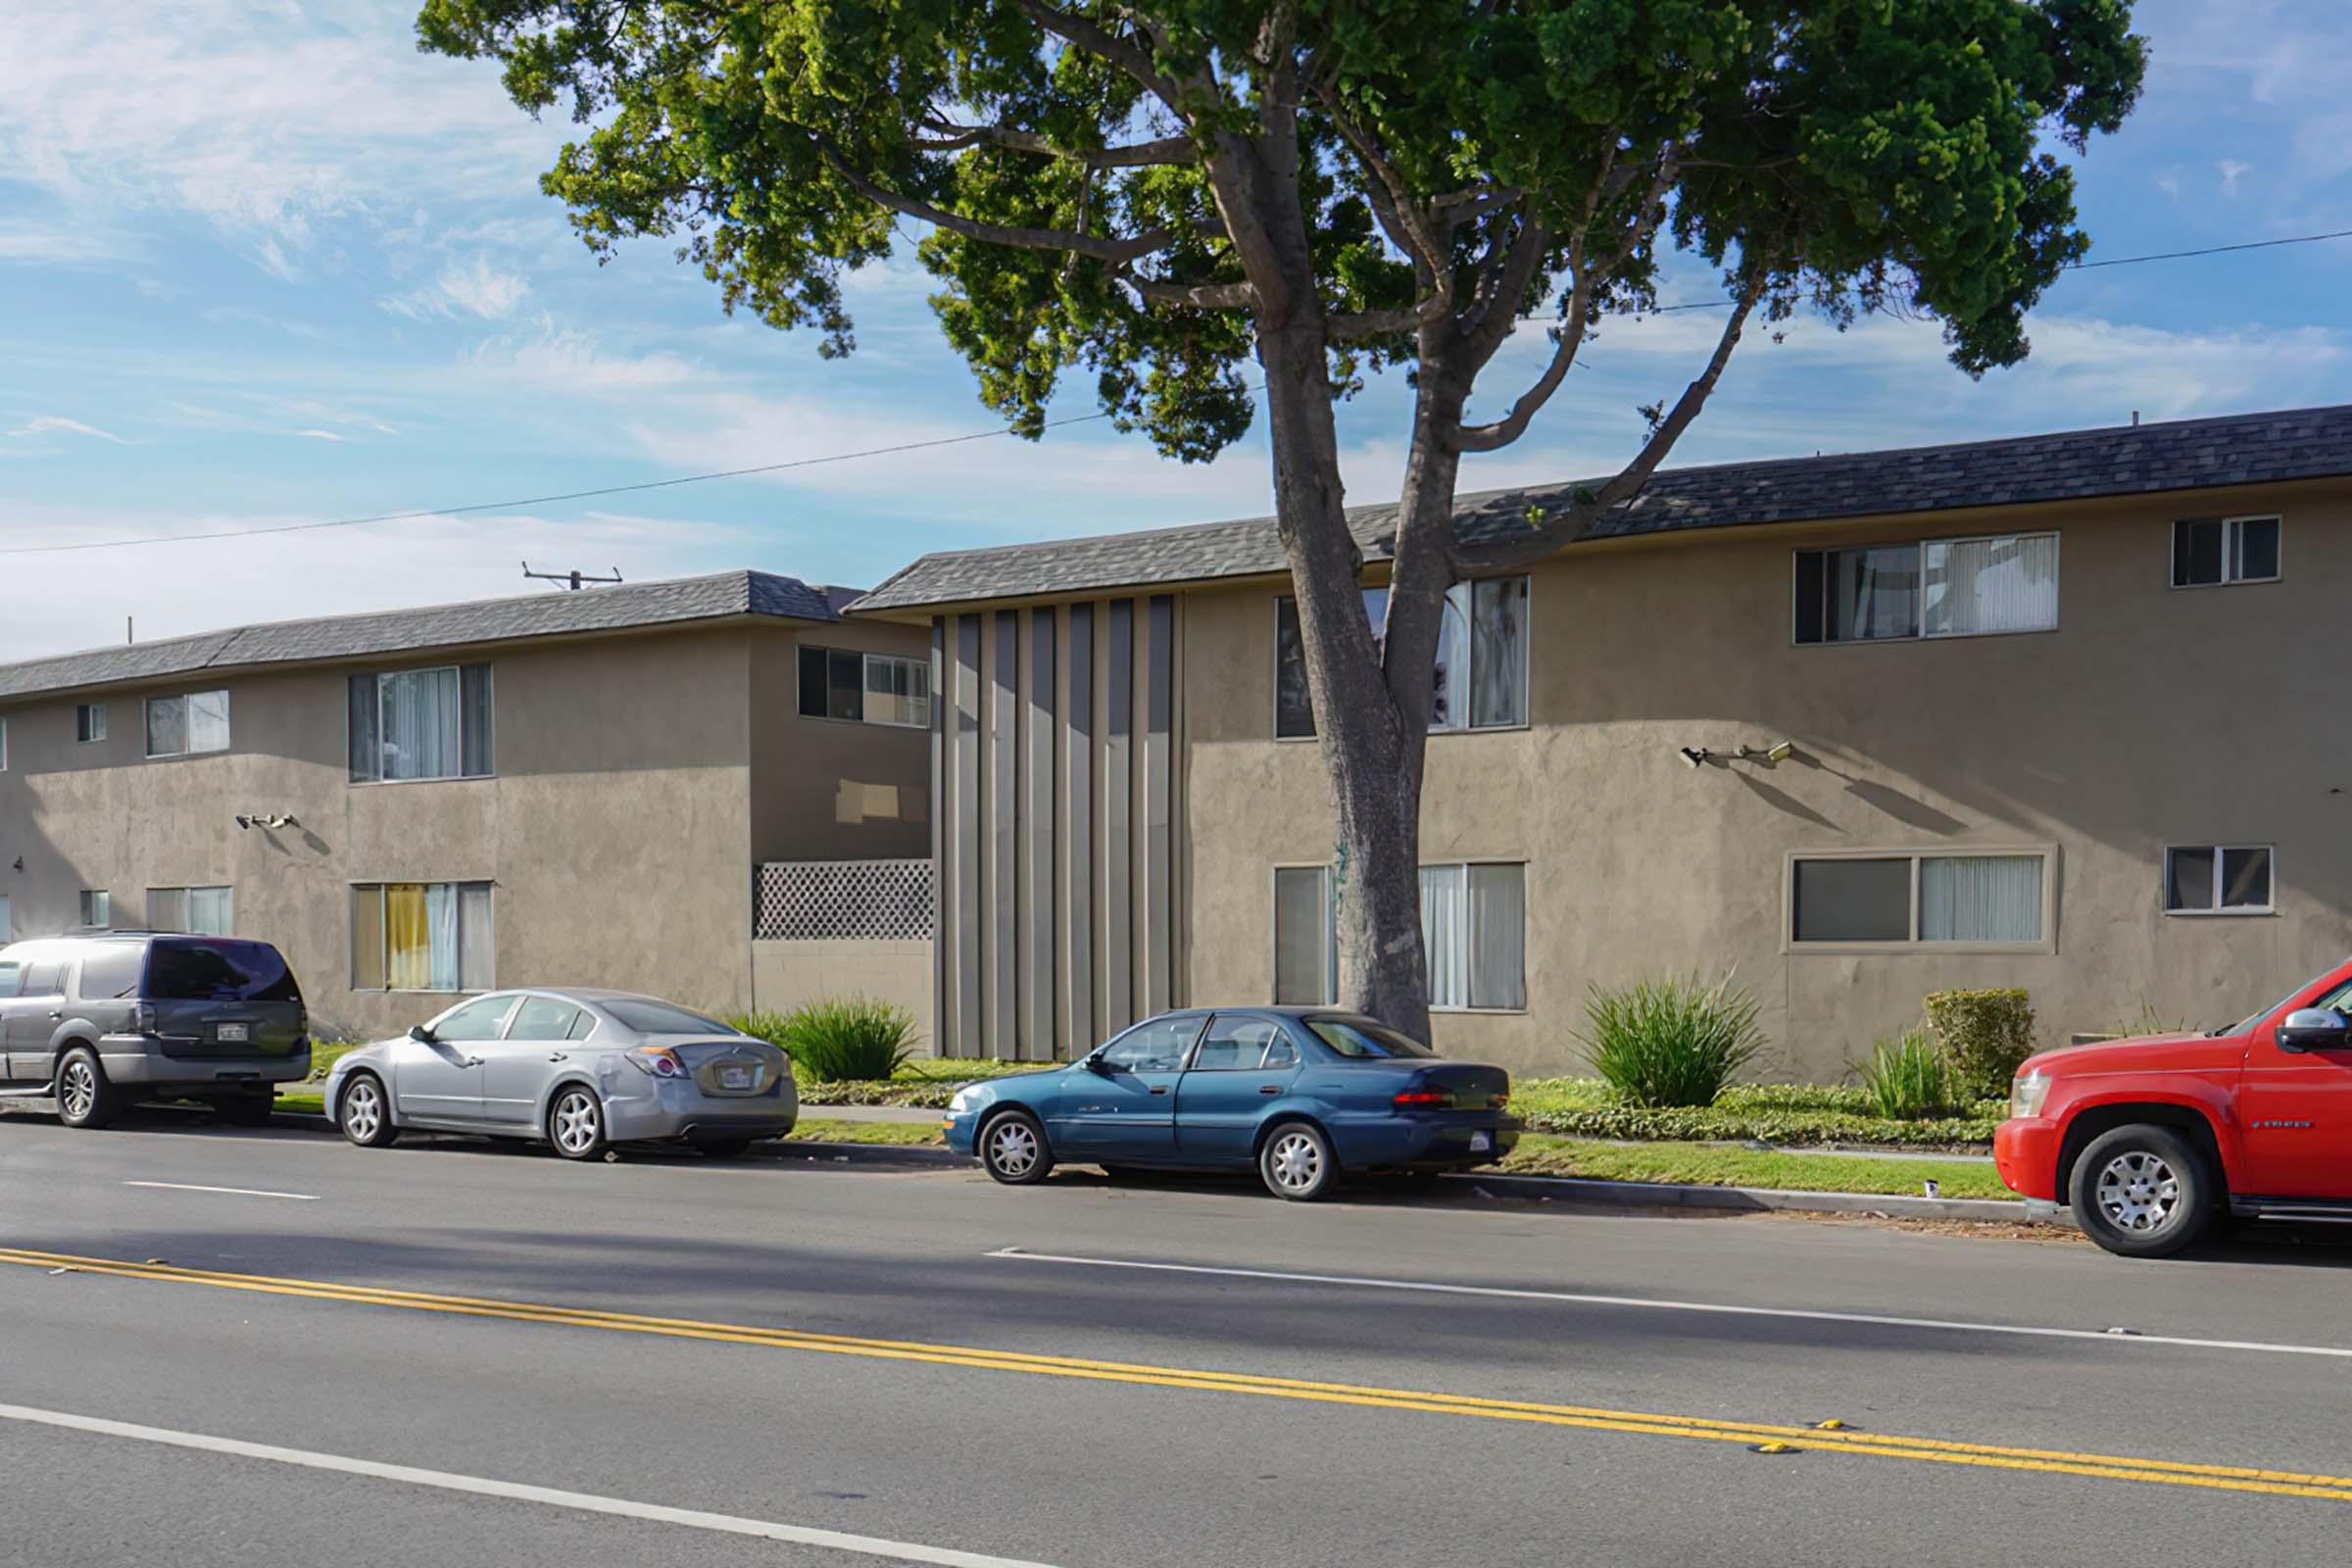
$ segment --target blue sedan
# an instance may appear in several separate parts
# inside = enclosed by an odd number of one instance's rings
[[[1369,1018],[1324,1008],[1257,1007],[1177,1010],[1144,1020],[1071,1065],[972,1083],[956,1092],[943,1126],[951,1148],[978,1155],[993,1178],[1012,1186],[1040,1182],[1059,1159],[1122,1168],[1255,1169],[1276,1196],[1303,1201],[1326,1195],[1345,1171],[1392,1171],[1426,1177],[1498,1160],[1517,1142],[1518,1122],[1506,1115],[1509,1076],[1497,1067],[1440,1059],[1429,1049]]]

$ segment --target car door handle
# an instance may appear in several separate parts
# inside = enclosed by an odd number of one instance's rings
[[[1162,1096],[1169,1092],[1168,1087],[1164,1085],[1153,1085],[1149,1088],[1150,1095]]]
[[[484,1066],[485,1058],[477,1055],[469,1055],[463,1060],[465,1065],[470,1067]]]
[[[547,1059],[552,1063],[559,1063],[567,1060],[567,1054],[559,1052],[550,1054]]]
[[[53,1009],[47,1013],[47,1017],[51,1020],[62,1020],[62,1011]]]
[[[1262,1096],[1276,1096],[1282,1093],[1282,1086],[1275,1084],[1266,1084],[1259,1087],[1257,1092]]]

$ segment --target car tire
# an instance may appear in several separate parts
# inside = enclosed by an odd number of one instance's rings
[[[2219,1192],[2203,1154],[2170,1127],[2143,1124],[2116,1128],[2093,1140],[2077,1158],[2070,1181],[2070,1204],[2077,1223],[2089,1238],[2105,1250],[2123,1256],[2155,1258],[2178,1255],[2208,1233]]]
[[[370,1072],[357,1072],[343,1085],[336,1108],[336,1121],[348,1141],[356,1146],[366,1148],[385,1148],[396,1142],[400,1133],[391,1116],[389,1096],[381,1080]]]
[[[128,1101],[108,1079],[95,1051],[84,1044],[70,1048],[59,1059],[52,1086],[62,1121],[67,1126],[79,1129],[104,1128],[117,1119]]]
[[[729,1160],[743,1157],[751,1148],[752,1141],[743,1139],[697,1141],[693,1147],[705,1157],[723,1160]]]
[[[561,1157],[573,1160],[591,1160],[605,1153],[609,1146],[603,1105],[592,1086],[574,1082],[560,1089],[550,1103],[547,1128],[549,1141]]]
[[[1316,1126],[1299,1120],[1280,1123],[1268,1133],[1260,1148],[1257,1162],[1260,1176],[1269,1193],[1293,1201],[1310,1201],[1326,1196],[1336,1184],[1339,1176],[1338,1162],[1328,1137]]]
[[[995,1115],[978,1130],[977,1146],[984,1168],[998,1183],[1016,1186],[1040,1183],[1052,1169],[1054,1159],[1041,1123],[1027,1110],[1013,1109]]]
[[[266,1092],[259,1094],[242,1094],[216,1102],[213,1106],[221,1119],[234,1126],[248,1128],[266,1127],[270,1124],[274,1113],[274,1093]]]

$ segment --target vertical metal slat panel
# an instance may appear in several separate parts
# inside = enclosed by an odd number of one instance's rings
[[[1020,1046],[1024,1058],[1051,1059],[1054,1053],[1054,932],[1057,915],[1054,869],[1056,837],[1054,744],[1056,730],[1054,611],[1049,607],[1028,612],[1027,659],[1023,672],[1026,693],[1024,761],[1025,770],[1021,855],[1025,908],[1020,926],[1023,1016]]]
[[[1138,923],[1140,1012],[1151,1013],[1172,1006],[1171,980],[1175,904],[1173,896],[1171,828],[1174,597],[1159,595],[1150,598],[1146,654],[1142,668],[1144,726],[1142,769],[1142,819],[1139,837],[1144,882],[1141,915]]]
[[[1019,891],[1016,831],[1019,803],[1017,788],[1017,614],[1009,610],[995,612],[989,689],[990,705],[985,738],[987,774],[991,789],[988,883],[984,905],[988,921],[987,1055],[998,1060],[1017,1056]]]
[[[952,1032],[952,1053],[962,1057],[986,1054],[980,1001],[981,959],[985,942],[981,919],[980,712],[980,619],[974,615],[956,616],[956,666],[953,692],[956,795],[952,853],[955,921]]]
[[[1109,602],[1102,838],[1104,866],[1102,917],[1097,928],[1102,936],[1102,1026],[1106,1034],[1134,1021],[1132,774],[1132,734],[1134,680],[1133,599],[1116,599]]]
[[[952,775],[947,765],[946,745],[949,703],[938,699],[944,693],[946,617],[934,615],[931,622],[929,689],[933,694],[930,726],[931,805],[933,1012],[934,1052],[953,1055],[952,1005],[949,981],[955,933],[948,915],[952,894],[945,851],[949,811],[952,808]]]
[[[1082,1054],[1097,1042],[1094,942],[1096,863],[1094,830],[1096,618],[1092,604],[1076,604],[1068,607],[1066,629],[1065,778],[1063,795],[1068,818],[1062,834],[1065,953],[1063,961],[1066,1002],[1062,1013],[1058,1054],[1067,1058]]]

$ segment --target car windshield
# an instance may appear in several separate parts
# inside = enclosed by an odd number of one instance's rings
[[[301,1002],[300,990],[282,956],[269,943],[224,939],[174,939],[155,941],[149,948],[144,989],[147,999],[159,1001]]]
[[[2309,982],[2302,982],[2275,1002],[2235,1023],[2217,1028],[2209,1032],[2210,1039],[2248,1033],[2265,1018],[2304,989]]]
[[[1309,1029],[1325,1044],[1344,1056],[1354,1058],[1427,1057],[1436,1054],[1431,1050],[1396,1031],[1368,1019],[1341,1016],[1309,1018],[1305,1021]]]
[[[723,1022],[675,1004],[651,999],[623,998],[600,1001],[599,1005],[626,1027],[643,1034],[664,1035],[687,1034],[734,1034],[738,1032]]]

